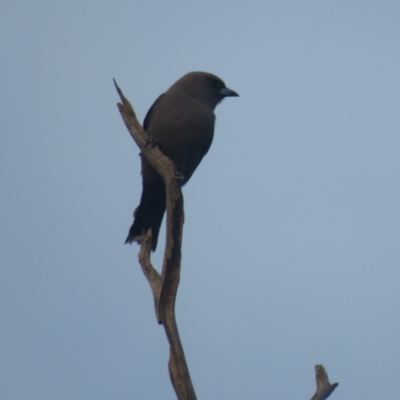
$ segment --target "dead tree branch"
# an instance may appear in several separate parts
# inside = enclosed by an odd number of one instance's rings
[[[315,394],[312,396],[311,400],[326,400],[338,385],[339,383],[330,384],[327,373],[323,365],[315,365],[315,375],[317,387]]]
[[[114,80],[115,85],[121,100],[117,105],[121,115],[129,132],[141,151],[141,155],[145,157],[157,171],[163,179],[166,187],[167,201],[166,205],[167,213],[167,236],[162,271],[160,275],[150,262],[151,246],[151,232],[147,232],[141,239],[139,256],[139,262],[143,272],[150,285],[154,300],[156,316],[158,323],[163,325],[170,345],[169,374],[178,400],[196,400],[196,395],[191,380],[182,345],[180,339],[175,317],[175,303],[180,275],[182,232],[184,219],[183,200],[179,175],[174,163],[164,155],[153,140],[145,131],[138,121],[132,106]],[[322,365],[315,365],[317,389],[311,400],[326,400],[338,385],[338,383],[329,384],[327,372]]]
[[[161,276],[150,262],[151,246],[151,232],[144,235],[141,241],[141,246],[139,254],[139,261],[144,274],[150,285],[153,294],[157,321],[163,325],[170,345],[169,373],[174,389],[179,400],[196,400],[196,395],[191,380],[182,345],[180,339],[175,317],[175,303],[180,275],[182,232],[184,219],[183,200],[180,181],[178,172],[173,162],[165,156],[139,123],[132,106],[114,80],[115,85],[121,100],[117,105],[121,115],[129,132],[141,151],[141,155],[145,157],[157,171],[164,180],[167,198],[166,206],[167,214],[167,237]]]

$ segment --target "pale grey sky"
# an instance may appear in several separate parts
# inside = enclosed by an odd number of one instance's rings
[[[0,177],[0,398],[9,400],[130,399],[175,399],[167,371],[168,348],[163,329],[156,324],[151,293],[137,262],[138,247],[123,245],[141,189],[138,152],[116,109],[118,98],[111,80],[114,76],[142,120],[155,98],[186,72],[200,70],[215,73],[241,96],[218,105],[216,133],[212,148],[184,190],[186,218],[184,233],[182,277],[177,302],[177,318],[198,399],[228,399],[310,398],[315,389],[314,364],[323,362],[332,381],[341,382],[331,399],[397,397],[399,391],[400,309],[400,117],[400,3],[393,1],[252,1],[204,1],[37,2],[3,0],[0,10],[1,100]],[[160,260],[162,245],[153,259]]]

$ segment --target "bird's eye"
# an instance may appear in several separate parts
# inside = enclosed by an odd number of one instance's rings
[[[219,90],[223,87],[224,87],[223,83],[219,80],[215,78],[212,78],[211,81],[212,86],[217,90]]]

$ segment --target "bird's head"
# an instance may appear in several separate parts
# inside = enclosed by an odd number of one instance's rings
[[[213,109],[226,97],[235,97],[239,96],[238,93],[226,87],[226,86],[222,79],[210,73],[202,72],[191,72],[183,76],[179,81],[178,81],[182,89],[192,96],[204,101]]]

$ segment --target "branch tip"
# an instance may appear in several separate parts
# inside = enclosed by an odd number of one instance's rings
[[[322,364],[317,364],[319,365],[315,365],[315,377],[317,389],[311,400],[326,400],[338,385],[339,383],[335,383],[331,384],[329,381],[328,375],[325,369]]]

